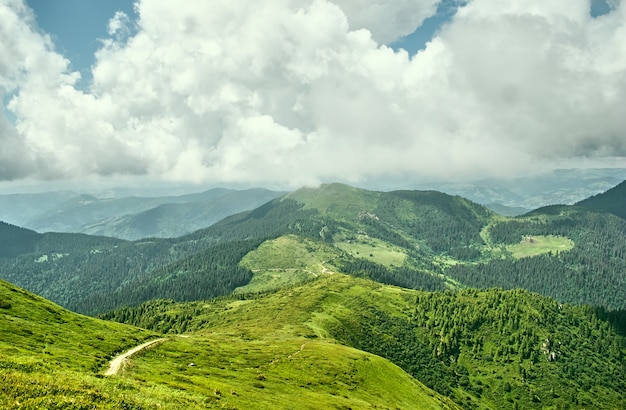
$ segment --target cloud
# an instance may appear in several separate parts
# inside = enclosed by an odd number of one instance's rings
[[[425,19],[435,14],[439,0],[396,0],[391,2],[384,0],[374,0],[365,2],[358,0],[336,0],[333,2],[340,7],[346,15],[351,30],[367,29],[375,40],[382,44],[389,44],[402,37],[410,34],[421,25]]]
[[[364,7],[351,0],[260,0],[251,5],[229,1],[199,2],[185,9],[167,0],[141,0],[135,5],[139,16],[132,34],[124,29],[131,24],[126,15],[116,14],[109,23],[109,35],[96,55],[91,88],[85,92],[74,87],[79,75],[69,71],[69,62],[56,52],[49,38],[34,28],[32,13],[18,0],[0,0],[0,90],[14,94],[8,106],[17,119],[15,125],[0,123],[4,150],[0,152],[0,179],[28,174],[48,179],[77,175],[145,175],[179,181],[272,183],[293,186],[325,180],[360,181],[374,177],[445,178],[511,174],[559,162],[608,157],[626,158],[626,44],[626,7],[623,2],[601,18],[590,18],[588,2],[530,0],[503,4],[494,0],[473,0],[461,9],[427,46],[413,57],[384,45],[412,31],[436,10],[436,1],[371,2]],[[26,160],[18,162],[5,160],[13,150]]]
[[[130,19],[126,13],[119,11],[117,11],[114,16],[114,17],[109,20],[107,31],[110,36],[115,36],[118,41],[120,41],[131,34],[131,31],[129,27],[130,23]]]

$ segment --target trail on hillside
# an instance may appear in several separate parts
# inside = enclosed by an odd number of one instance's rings
[[[106,376],[116,375],[121,368],[123,363],[129,359],[132,356],[143,350],[148,348],[156,344],[161,343],[168,340],[164,338],[160,338],[142,344],[131,349],[126,352],[119,355],[112,359],[110,363],[109,368],[104,374]]]

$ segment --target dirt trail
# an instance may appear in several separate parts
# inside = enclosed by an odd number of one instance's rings
[[[131,349],[124,353],[117,356],[111,360],[109,368],[104,374],[106,376],[116,375],[121,368],[123,363],[129,359],[132,356],[143,350],[156,344],[163,342],[168,339],[162,338],[154,340],[142,344]]]

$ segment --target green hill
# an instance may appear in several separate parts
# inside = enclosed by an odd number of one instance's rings
[[[476,264],[457,264],[446,269],[445,274],[468,286],[480,288],[491,287],[522,288],[553,297],[563,302],[602,306],[612,309],[626,309],[626,243],[623,239],[626,235],[626,221],[610,214],[593,212],[583,208],[571,206],[551,206],[534,211],[524,216],[493,222],[485,232],[489,239],[493,254],[498,257],[483,260]]]
[[[8,409],[19,408],[29,409],[50,408],[122,408],[125,402],[137,409],[144,400],[129,400],[124,393],[102,380],[100,375],[113,355],[138,344],[148,338],[154,337],[155,333],[129,326],[86,317],[68,311],[42,298],[6,282],[0,281],[0,366],[0,408]]]
[[[190,409],[198,408],[287,409],[354,408],[458,409],[453,403],[424,386],[395,365],[383,358],[326,340],[312,340],[289,330],[279,334],[263,333],[261,326],[255,339],[240,337],[235,323],[219,332],[198,332],[181,337],[174,335],[168,337],[162,344],[142,352],[123,365],[122,373],[103,377],[109,359],[115,354],[140,344],[147,338],[154,338],[156,333],[117,323],[77,315],[8,283],[0,281],[0,330],[4,336],[0,341],[0,408],[47,409]]]
[[[340,274],[328,274],[305,284],[258,296],[222,298],[205,302],[177,303],[170,301],[151,301],[135,308],[118,310],[104,317],[172,333],[188,332],[192,337],[184,342],[187,355],[180,355],[178,348],[164,346],[147,354],[143,361],[124,375],[130,378],[144,378],[157,370],[192,362],[197,365],[187,370],[181,380],[200,381],[218,375],[238,380],[247,378],[251,385],[242,396],[254,391],[254,372],[259,372],[264,394],[298,391],[312,400],[325,400],[317,393],[326,392],[328,398],[339,396],[336,389],[349,387],[347,406],[362,399],[357,393],[388,391],[383,408],[422,408],[420,402],[400,399],[405,387],[386,373],[391,367],[380,368],[379,385],[355,375],[350,382],[336,378],[348,376],[336,367],[351,361],[353,369],[362,369],[363,363],[378,366],[378,359],[345,347],[357,348],[386,358],[423,383],[452,398],[464,408],[510,409],[515,408],[623,408],[626,404],[626,338],[626,316],[582,306],[563,305],[551,299],[524,291],[476,290],[429,292],[402,289]],[[232,383],[207,382],[222,392],[236,390]],[[200,344],[200,336],[211,350],[206,357],[194,345]],[[321,372],[324,376],[317,378],[308,372]],[[307,367],[305,359],[313,360],[314,365]],[[317,408],[331,408],[328,403]]]

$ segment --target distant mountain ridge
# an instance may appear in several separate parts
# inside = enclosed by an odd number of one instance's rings
[[[605,192],[586,199],[577,203],[576,205],[599,211],[611,213],[623,219],[626,219],[626,180],[618,185]]]
[[[510,179],[498,178],[492,178],[468,182],[448,182],[418,183],[410,185],[410,189],[432,189],[467,198],[484,205],[493,210],[504,215],[511,216],[519,215],[544,206],[558,204],[571,205],[591,196],[601,193],[613,187],[626,179],[626,168],[602,169],[560,169],[534,175]]]
[[[0,257],[9,257],[25,253],[34,251],[36,242],[40,237],[40,235],[34,231],[22,228],[0,221]]]
[[[282,194],[283,193],[263,189],[233,190],[221,188],[216,188],[205,192],[178,196],[152,197],[99,198],[86,194],[75,195],[68,192],[50,195],[54,199],[42,207],[43,212],[36,215],[26,216],[21,207],[26,206],[30,213],[38,207],[34,203],[47,196],[43,194],[0,196],[0,204],[5,200],[5,220],[14,220],[23,221],[20,225],[38,232],[71,232],[110,236],[130,240],[148,237],[176,237],[207,227],[227,216],[254,208]]]

